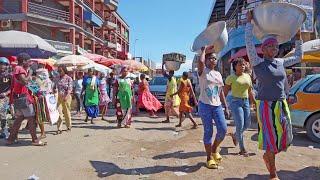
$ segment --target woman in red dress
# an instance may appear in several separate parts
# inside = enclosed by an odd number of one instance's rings
[[[140,82],[138,90],[138,107],[140,108],[144,108],[148,110],[152,118],[156,118],[155,112],[162,108],[162,104],[151,94],[149,89],[149,85],[145,78],[145,74],[141,74],[140,77],[141,82]]]

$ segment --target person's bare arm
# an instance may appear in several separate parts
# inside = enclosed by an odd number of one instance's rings
[[[224,95],[228,95],[228,94],[231,89],[231,85],[225,85],[223,89],[224,93]]]
[[[230,114],[227,102],[226,101],[225,95],[223,90],[221,90],[220,94],[220,98],[222,102],[225,106],[225,112],[227,116],[228,119],[230,116]]]
[[[199,61],[198,62],[198,75],[201,76],[204,70],[205,66],[205,55],[207,48],[207,46],[204,47],[200,50],[202,50]]]

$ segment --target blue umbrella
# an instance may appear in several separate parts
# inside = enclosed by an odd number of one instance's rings
[[[16,31],[1,31],[0,34],[0,55],[3,56],[16,56],[21,53],[27,53],[33,58],[48,58],[53,56],[57,54],[57,50],[47,42],[43,39],[38,36],[26,32]]]

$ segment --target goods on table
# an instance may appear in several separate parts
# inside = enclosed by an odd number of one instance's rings
[[[303,9],[296,5],[289,3],[279,3],[269,2],[267,3],[263,3],[254,9],[253,14],[254,23],[254,27],[253,31],[256,37],[261,40],[268,35],[274,35],[277,39],[280,44],[291,40],[291,38],[295,35],[302,25],[306,18],[306,13]]]
[[[225,21],[221,21],[213,23],[209,26],[202,32],[198,35],[194,41],[192,48],[192,51],[200,53],[202,47],[207,46],[214,46],[214,50],[217,54],[220,51],[227,45],[228,41],[228,34]]]
[[[170,53],[168,54],[164,54],[163,57],[163,62],[165,62],[165,66],[167,70],[171,71],[175,71],[179,70],[180,67],[183,62],[184,64],[186,60],[186,56],[182,54],[176,53]]]

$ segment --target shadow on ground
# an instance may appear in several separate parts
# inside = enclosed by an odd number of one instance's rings
[[[116,164],[108,162],[96,161],[90,161],[91,164],[95,169],[98,174],[96,175],[99,177],[108,177],[114,175],[141,175],[139,174],[146,175],[155,174],[159,173],[168,172],[175,172],[180,171],[178,172],[192,173],[198,171],[201,167],[205,166],[205,163],[199,163],[195,165],[191,166],[187,165],[183,166],[178,166],[174,167],[170,166],[155,166],[149,167],[133,168],[123,169],[116,165]]]
[[[307,167],[298,171],[286,171],[282,170],[278,172],[278,175],[280,179],[289,180],[312,180],[319,179],[320,175],[320,168],[318,167]],[[248,177],[242,178],[227,178],[224,180],[243,180],[241,179],[248,180],[267,180],[269,179],[269,175],[262,175],[250,174],[246,176]]]
[[[176,131],[176,129],[172,127],[165,127],[161,128],[136,128],[136,130],[145,131],[150,131],[154,130],[163,131]]]
[[[152,159],[156,160],[163,159],[175,158],[178,159],[185,159],[197,157],[205,157],[206,155],[206,153],[202,151],[192,152],[176,151],[176,152],[164,154],[158,155],[153,157]]]

